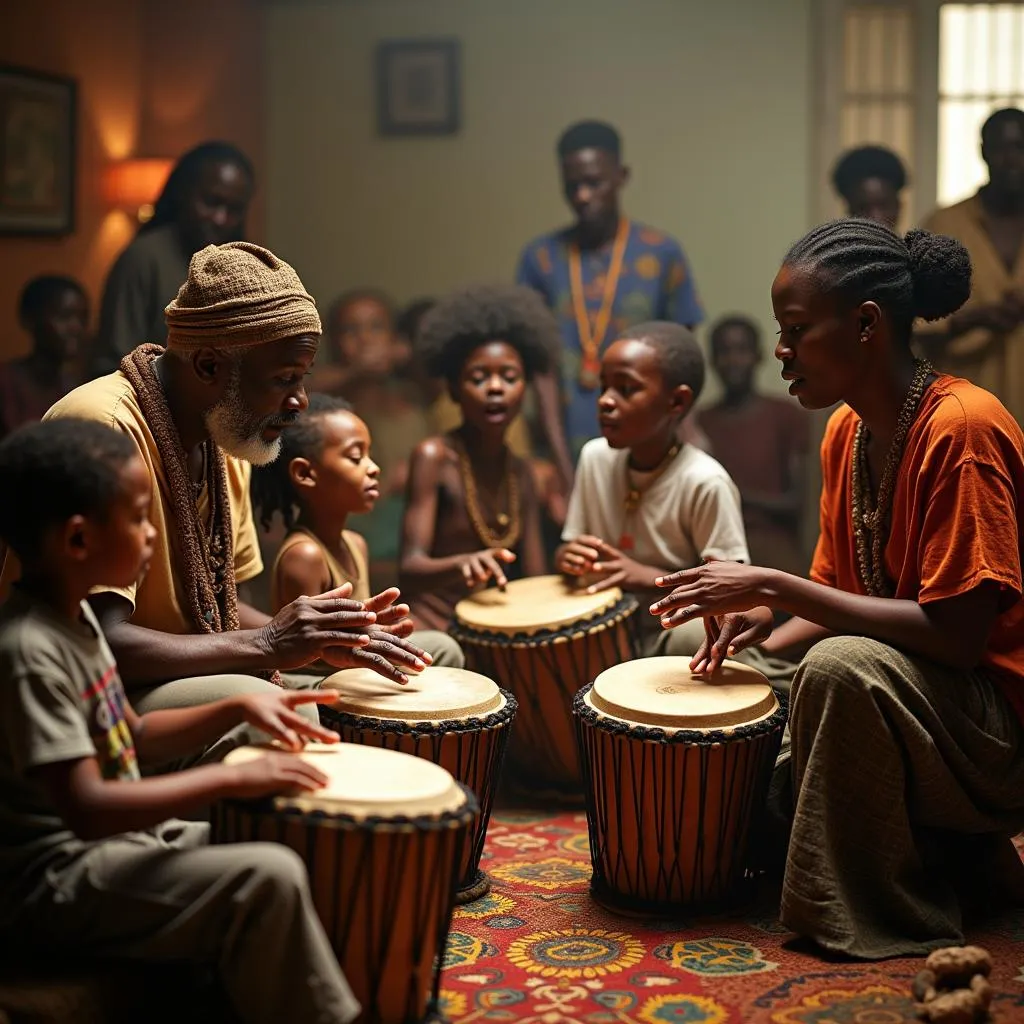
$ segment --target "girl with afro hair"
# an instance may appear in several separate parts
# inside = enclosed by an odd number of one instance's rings
[[[520,410],[529,380],[551,367],[559,343],[558,326],[538,295],[528,288],[502,285],[481,285],[460,290],[441,300],[425,317],[416,342],[416,354],[431,375],[445,380],[449,395],[461,410],[462,424],[446,433],[423,440],[413,451],[402,531],[400,585],[418,628],[447,630],[456,603],[469,592],[493,583],[503,588],[510,577],[543,574],[545,565],[539,504],[528,464],[510,451],[505,438]]]

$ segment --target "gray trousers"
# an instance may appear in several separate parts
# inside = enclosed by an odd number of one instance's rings
[[[822,640],[804,657],[794,678],[790,713],[791,757],[781,756],[776,773],[777,794],[788,792],[792,816],[780,912],[783,924],[830,950],[870,959],[921,954],[938,947],[963,943],[962,917],[949,856],[963,834],[987,841],[975,847],[1009,854],[1010,837],[1024,826],[1024,727],[1004,695],[986,674],[952,669],[867,638],[843,636]],[[979,858],[969,865],[968,874],[984,877],[990,868]]]
[[[57,935],[62,946],[77,954],[154,961],[184,960],[215,967],[236,1013],[247,1024],[347,1024],[360,1011],[312,905],[305,865],[291,849],[270,842],[208,846],[208,825],[170,821],[150,831],[128,833],[97,842],[79,845],[79,851],[57,861],[23,903],[10,931],[19,943],[52,949]]]

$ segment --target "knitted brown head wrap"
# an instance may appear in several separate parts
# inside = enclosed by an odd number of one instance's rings
[[[313,299],[305,289],[293,268],[266,249],[252,243],[242,241],[207,247],[193,255],[186,280],[175,299],[165,308],[169,348],[186,351],[206,346],[217,348],[244,348],[304,334],[320,335],[321,324]]]

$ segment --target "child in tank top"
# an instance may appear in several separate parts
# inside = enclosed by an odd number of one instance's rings
[[[369,599],[369,553],[366,539],[346,527],[350,516],[371,511],[380,495],[380,470],[370,455],[371,439],[367,426],[344,400],[321,394],[311,394],[307,410],[282,435],[282,452],[274,462],[253,471],[253,502],[265,531],[270,529],[275,513],[281,513],[287,533],[272,567],[270,579],[271,610],[273,614],[299,597],[318,595],[350,581],[354,600]],[[462,652],[451,638],[443,633],[419,632],[417,642],[432,656],[434,665],[462,666]]]

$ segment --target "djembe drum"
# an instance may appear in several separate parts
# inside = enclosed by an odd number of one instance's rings
[[[787,717],[765,676],[750,667],[728,660],[713,676],[692,677],[688,658],[660,656],[610,668],[576,696],[573,709],[585,784],[592,864],[592,895],[608,909],[661,916],[673,909],[721,904],[735,896],[747,866],[747,846],[751,822],[763,805]]]
[[[349,744],[312,744],[300,753],[331,779],[324,789],[298,796],[259,801],[224,801],[215,808],[211,833],[214,842],[271,841],[287,844],[306,860],[313,901],[340,965],[364,1011],[358,1020],[373,1024],[411,1024],[436,1012],[441,958],[450,925],[458,873],[479,811],[475,797],[440,766],[394,751]],[[227,763],[265,755],[265,748],[243,747],[229,753]]]
[[[510,582],[504,592],[491,587],[457,603],[451,635],[460,643],[466,655],[467,666],[510,690],[519,701],[519,712],[508,750],[517,784],[529,788],[549,788],[579,797],[581,787],[571,712],[575,691],[609,667],[637,656],[630,620],[637,608],[637,600],[615,588],[594,594],[572,589],[560,576],[543,576]]]
[[[472,790],[480,803],[480,815],[463,859],[456,899],[461,904],[485,895],[491,884],[479,867],[494,796],[517,704],[514,697],[480,674],[451,667],[429,667],[400,688],[392,685],[370,669],[351,669],[338,672],[325,680],[322,687],[340,692],[338,703],[320,706],[321,720],[348,742],[375,745],[421,757],[440,765]]]

